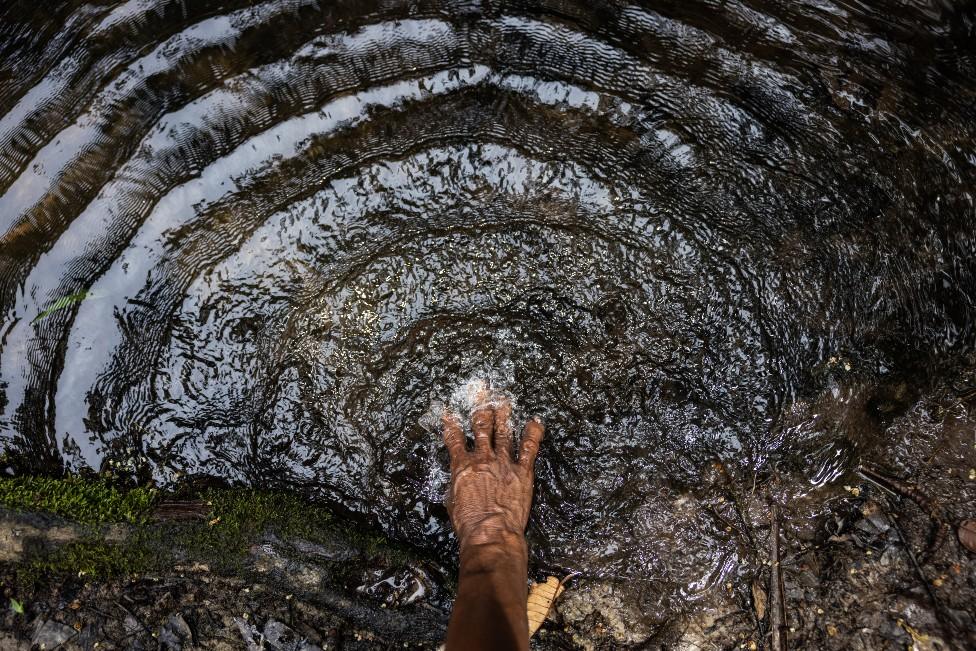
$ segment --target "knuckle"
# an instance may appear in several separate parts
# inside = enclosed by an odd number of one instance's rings
[[[463,446],[459,438],[455,436],[453,437],[445,438],[445,443],[448,448],[452,451],[456,451]]]

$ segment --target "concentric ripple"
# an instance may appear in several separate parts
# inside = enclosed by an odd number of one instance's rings
[[[447,467],[431,416],[473,379],[486,379],[515,398],[518,414],[540,413],[548,422],[531,533],[536,561],[654,585],[643,606],[650,617],[663,617],[733,573],[743,555],[723,521],[703,505],[714,468],[751,483],[777,472],[800,493],[833,481],[870,448],[870,436],[852,425],[829,427],[797,406],[824,395],[835,404],[856,403],[867,389],[924,368],[944,368],[973,345],[976,292],[976,17],[941,3],[745,2],[452,2],[271,0],[267,2],[134,0],[43,8],[17,1],[0,10],[0,434],[9,464],[43,473],[107,468],[164,483],[198,472],[252,485],[293,487],[370,520],[395,536],[446,555],[452,538],[441,502]]]

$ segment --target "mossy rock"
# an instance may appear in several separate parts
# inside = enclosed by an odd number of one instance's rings
[[[418,552],[390,541],[380,533],[336,518],[331,510],[288,492],[229,488],[204,490],[195,497],[202,517],[189,521],[160,520],[153,516],[169,496],[156,488],[119,489],[105,479],[23,477],[0,480],[0,507],[27,515],[45,513],[63,517],[65,526],[74,526],[79,533],[56,544],[34,544],[18,565],[17,576],[29,584],[69,573],[96,579],[159,572],[185,562],[204,563],[214,571],[234,576],[244,570],[250,547],[270,536],[280,540],[298,540],[350,550],[344,558],[378,559],[381,564],[407,563]],[[40,523],[41,528],[56,525]]]

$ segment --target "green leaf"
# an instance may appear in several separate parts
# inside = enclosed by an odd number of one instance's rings
[[[24,614],[24,608],[23,604],[14,598],[10,598],[10,607],[13,612],[17,614]]]
[[[87,291],[79,291],[79,292],[60,298],[47,308],[38,314],[31,322],[31,325],[45,318],[53,313],[71,306],[78,303],[91,296],[91,293]]]

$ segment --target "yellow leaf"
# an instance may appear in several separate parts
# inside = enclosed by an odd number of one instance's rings
[[[751,583],[751,590],[753,598],[753,603],[757,618],[757,619],[761,620],[765,619],[767,603],[767,595],[764,588],[757,578]]]
[[[546,582],[534,583],[530,586],[527,603],[527,610],[529,637],[533,636],[542,625],[548,616],[556,599],[563,593],[565,582],[576,574],[565,577],[561,582],[557,577],[551,576],[547,577]]]

